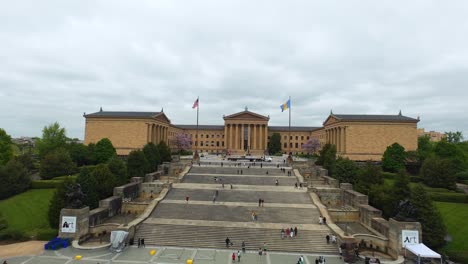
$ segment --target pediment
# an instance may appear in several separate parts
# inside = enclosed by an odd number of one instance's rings
[[[270,118],[253,112],[247,111],[243,111],[238,113],[237,113],[227,116],[224,117],[224,120],[251,120],[264,121],[268,121],[269,119]]]
[[[333,115],[329,115],[329,117],[324,121],[323,126],[331,125],[332,124],[336,123],[340,121],[338,118]]]
[[[169,118],[163,113],[165,112],[161,112],[153,118],[156,120],[161,121],[161,122],[170,124],[171,123]]]

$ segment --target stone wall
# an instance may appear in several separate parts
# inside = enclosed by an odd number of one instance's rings
[[[373,218],[371,222],[371,226],[372,228],[386,237],[390,236],[389,235],[389,225],[388,221],[382,218]]]
[[[368,196],[365,195],[361,193],[357,192],[353,190],[343,190],[342,198],[343,200],[343,205],[347,205],[353,207],[358,208],[358,206],[362,204],[367,205],[368,203]]]
[[[144,212],[145,208],[147,207],[149,203],[147,202],[127,202],[123,204],[122,211],[126,213],[131,214],[138,215]]]
[[[359,222],[360,217],[360,213],[359,210],[352,209],[348,210],[335,209],[331,209],[329,208],[328,210],[329,214],[333,221],[334,222],[338,223],[343,222]]]
[[[316,193],[320,199],[322,203],[328,207],[340,207],[342,206],[341,201],[341,196],[342,190],[337,188],[316,187],[311,190]]]
[[[358,207],[360,214],[360,221],[361,223],[369,228],[371,228],[372,224],[372,219],[378,217],[376,218],[380,218],[382,215],[382,214],[381,210],[378,209],[371,206],[367,204],[359,204]]]
[[[398,255],[402,255],[404,250],[402,246],[402,242],[401,231],[404,230],[419,230],[419,241],[422,241],[422,233],[421,224],[418,222],[400,222],[395,220],[391,218],[388,222],[389,224],[389,249],[388,253],[393,257],[397,257]]]
[[[161,189],[167,188],[170,184],[171,183],[164,182],[157,180],[159,181],[148,182],[142,183],[140,186],[141,190],[140,195],[142,198],[151,198],[155,196],[161,192],[163,190]]]
[[[130,201],[138,197],[139,193],[140,186],[140,182],[132,182],[122,186],[116,187],[114,189],[113,195],[116,196],[122,197],[124,200],[128,200]]]

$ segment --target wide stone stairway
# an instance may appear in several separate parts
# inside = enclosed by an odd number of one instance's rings
[[[312,202],[305,188],[295,188],[296,176],[288,176],[289,167],[284,173],[279,168],[267,167],[262,168],[242,166],[243,167],[215,166],[206,164],[206,166],[193,166],[182,182],[174,184],[164,200],[160,202],[149,218],[138,227],[135,238],[144,238],[147,245],[210,248],[225,248],[225,240],[228,236],[233,243],[233,248],[240,249],[241,242],[245,241],[248,250],[257,250],[266,243],[268,250],[292,252],[337,253],[337,245],[326,244],[325,235],[332,233],[327,226],[318,224],[319,212]],[[281,229],[298,227],[298,235],[293,238],[281,238]],[[252,220],[252,213],[257,214],[257,220]],[[263,206],[259,206],[259,198],[264,200]],[[189,201],[184,200],[189,196]]]

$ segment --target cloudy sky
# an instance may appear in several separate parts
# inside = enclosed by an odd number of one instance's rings
[[[332,109],[335,114],[397,114],[401,108],[403,115],[422,118],[418,126],[437,131],[463,131],[468,138],[468,1],[349,1],[310,1],[227,1],[217,0],[86,1],[22,1],[0,2],[0,126],[13,136],[40,136],[44,126],[57,121],[67,129],[68,136],[84,138],[84,113],[97,112],[101,106],[106,111],[158,111],[162,108],[174,124],[196,124],[196,111],[191,108],[195,99],[200,96],[200,124],[223,124],[222,116],[241,111],[247,106],[251,111],[270,116],[270,125],[287,125],[288,117],[278,106],[292,96],[292,126],[320,126]]]

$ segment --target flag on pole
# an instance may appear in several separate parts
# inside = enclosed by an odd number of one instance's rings
[[[288,99],[288,101],[280,105],[280,107],[282,111],[283,112],[289,108],[290,108],[290,99]]]
[[[197,98],[192,107],[194,109],[198,107],[199,103],[199,99]]]

